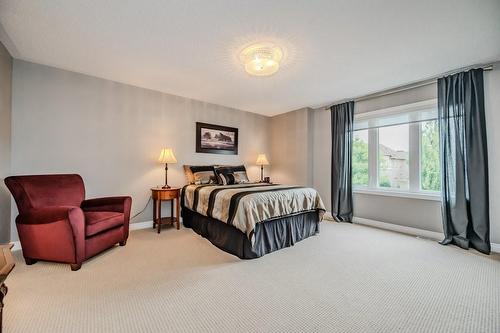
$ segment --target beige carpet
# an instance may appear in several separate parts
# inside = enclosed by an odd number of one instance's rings
[[[4,332],[325,332],[500,332],[500,258],[496,256],[487,257],[472,251],[464,251],[451,246],[445,247],[431,241],[357,225],[323,222],[321,228],[321,234],[303,241],[294,246],[255,260],[242,261],[217,249],[189,229],[166,229],[159,236],[152,230],[133,231],[126,247],[116,247],[85,263],[80,271],[72,273],[67,265],[40,262],[28,268],[17,253],[17,265],[7,281],[9,292],[5,300],[4,319]]]

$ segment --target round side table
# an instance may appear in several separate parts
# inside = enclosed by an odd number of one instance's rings
[[[179,214],[180,210],[180,188],[166,188],[157,187],[155,188],[151,188],[152,193],[153,205],[153,228],[157,228],[157,232],[160,233],[161,227],[163,225],[170,225],[176,223],[177,229],[180,229],[180,218]],[[161,201],[170,201],[171,213],[170,217],[161,217]],[[174,215],[174,200],[176,201],[176,205],[175,216]]]

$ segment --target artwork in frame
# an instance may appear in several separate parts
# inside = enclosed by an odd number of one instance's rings
[[[238,154],[238,128],[229,127],[211,124],[196,122],[196,152],[201,153],[227,154],[236,155]]]

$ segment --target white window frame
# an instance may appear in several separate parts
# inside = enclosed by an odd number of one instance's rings
[[[378,162],[378,151],[379,147],[378,142],[378,128],[368,128],[368,168],[369,172],[368,179],[368,186],[364,185],[353,185],[353,193],[418,199],[440,201],[441,197],[440,192],[436,191],[421,190],[421,134],[422,122],[409,123],[409,189],[407,190],[384,188],[379,187],[378,171],[379,167]],[[399,112],[407,112],[416,108],[428,106],[437,107],[437,100],[434,99],[425,101],[383,109],[365,113],[359,115],[355,115],[355,120],[362,119],[371,118]]]

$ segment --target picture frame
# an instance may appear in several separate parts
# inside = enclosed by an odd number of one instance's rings
[[[199,153],[224,154],[233,155],[238,155],[238,128],[236,128],[218,125],[199,122],[196,122],[196,152]]]

